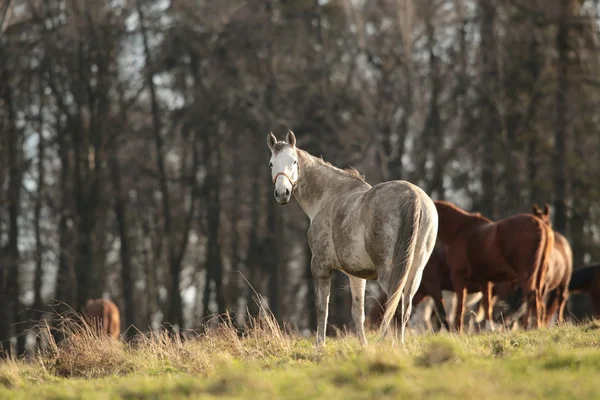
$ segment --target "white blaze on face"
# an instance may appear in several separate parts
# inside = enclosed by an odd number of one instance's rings
[[[275,192],[275,196],[278,201],[280,200],[285,202],[289,201],[293,188],[293,183],[297,182],[298,178],[298,163],[296,151],[290,147],[286,147],[275,154],[272,155],[270,162],[272,175],[272,179],[276,179],[274,182]]]

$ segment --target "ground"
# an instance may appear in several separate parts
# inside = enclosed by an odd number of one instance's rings
[[[197,338],[181,342],[165,336],[146,338],[129,345],[87,334],[75,334],[59,348],[51,346],[29,361],[0,361],[0,399],[186,399],[190,398],[287,399],[384,399],[459,398],[464,399],[599,398],[598,374],[600,370],[600,323],[594,322],[576,326],[569,324],[549,329],[459,336],[447,334],[409,336],[405,347],[378,340],[375,332],[369,334],[370,344],[364,349],[352,335],[328,340],[326,349],[318,354],[312,340],[284,333],[268,321],[240,339],[231,328],[221,327]]]

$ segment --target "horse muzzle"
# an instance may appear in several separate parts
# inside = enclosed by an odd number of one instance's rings
[[[285,205],[289,203],[291,196],[291,192],[288,188],[284,188],[279,190],[276,188],[274,191],[274,196],[277,202],[281,205]]]

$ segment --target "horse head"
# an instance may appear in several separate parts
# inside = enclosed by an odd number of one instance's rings
[[[537,204],[534,204],[532,208],[532,214],[537,217],[541,219],[542,221],[550,226],[552,225],[551,222],[548,203],[547,205],[546,203],[543,210],[539,208]]]
[[[269,164],[271,170],[273,183],[275,187],[274,192],[274,197],[281,206],[289,203],[292,193],[297,184],[299,176],[298,155],[296,149],[296,139],[294,134],[290,129],[288,131],[285,142],[278,142],[275,136],[271,132],[267,137],[267,142],[268,146],[271,151],[271,158]]]

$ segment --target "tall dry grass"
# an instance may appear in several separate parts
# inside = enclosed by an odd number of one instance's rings
[[[281,328],[272,314],[263,308],[259,317],[252,318],[241,333],[233,324],[228,314],[223,316],[201,331],[187,331],[183,334],[174,334],[166,330],[144,334],[139,332],[127,343],[121,339],[116,340],[86,324],[83,316],[71,310],[62,314],[56,314],[55,326],[51,327],[45,322],[35,327],[36,343],[35,354],[25,359],[10,358],[0,362],[0,385],[8,387],[18,387],[30,380],[46,380],[53,377],[62,378],[73,377],[86,379],[134,373],[158,374],[168,372],[178,372],[198,374],[208,374],[222,362],[251,361],[267,361],[273,357],[285,358],[297,355],[300,338],[288,331]],[[54,335],[58,332],[64,339],[57,342]],[[304,345],[304,350],[313,349]]]

